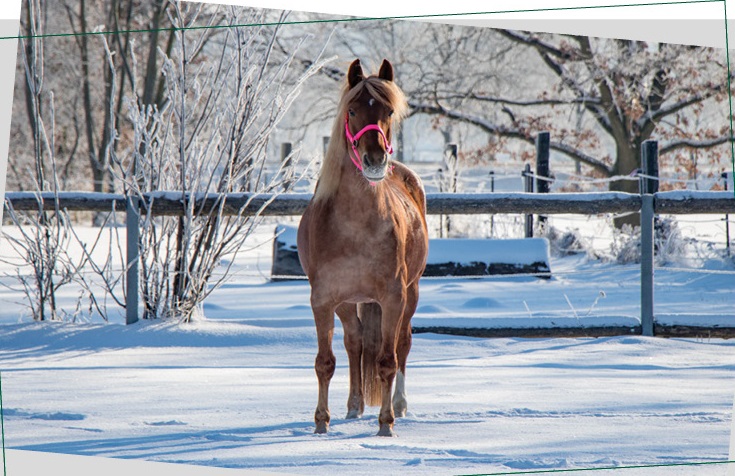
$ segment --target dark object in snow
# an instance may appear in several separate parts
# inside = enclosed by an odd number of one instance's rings
[[[433,277],[460,276],[468,277],[477,276],[524,274],[545,278],[551,278],[549,250],[549,241],[545,238],[530,238],[526,239],[504,239],[500,240],[482,239],[431,239],[429,245],[429,255],[423,276]],[[291,226],[278,225],[275,232],[276,236],[273,245],[273,261],[271,276],[272,280],[306,279],[299,261],[296,245],[296,228]]]
[[[271,274],[271,280],[307,279],[299,260],[297,248],[297,227],[282,225],[277,225],[275,231],[275,236],[273,244],[273,260]]]

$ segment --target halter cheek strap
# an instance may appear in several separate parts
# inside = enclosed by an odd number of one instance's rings
[[[353,136],[350,131],[349,126],[349,113],[347,113],[345,117],[345,133],[346,137],[350,143],[354,156],[350,154],[350,158],[355,166],[362,172],[363,168],[357,149],[358,142],[361,136],[366,132],[372,130],[376,130],[382,137],[388,154],[393,154],[393,149],[385,134],[378,124],[369,124],[364,127]]]

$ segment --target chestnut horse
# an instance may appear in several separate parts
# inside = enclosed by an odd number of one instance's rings
[[[316,433],[326,433],[329,425],[328,387],[335,370],[335,357],[331,349],[336,313],[344,328],[344,341],[349,361],[350,385],[346,418],[360,418],[366,403],[371,406],[380,405],[378,436],[393,436],[394,416],[406,416],[405,367],[411,344],[411,319],[418,303],[418,283],[425,267],[428,248],[425,195],[420,179],[403,164],[389,160],[391,135],[408,109],[405,97],[393,81],[393,66],[385,59],[376,75],[364,76],[359,60],[355,60],[349,68],[327,152],[322,165],[315,193],[302,218],[298,232],[298,255],[311,285],[311,303],[317,332],[318,348],[315,364],[319,390],[315,415]],[[396,382],[395,396],[390,400],[394,378]]]

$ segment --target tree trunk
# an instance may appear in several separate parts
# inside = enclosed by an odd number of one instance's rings
[[[622,143],[618,140],[616,150],[617,156],[612,173],[613,176],[628,176],[639,167],[640,147],[638,143],[632,144]],[[609,189],[616,192],[639,193],[639,185],[637,181],[629,180],[617,180],[610,183]],[[614,218],[614,224],[617,229],[621,229],[625,225],[629,225],[633,227],[640,226],[640,213],[634,213]]]

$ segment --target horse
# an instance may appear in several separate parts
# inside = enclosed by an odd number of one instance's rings
[[[316,433],[327,433],[329,427],[328,388],[336,366],[332,343],[336,312],[344,331],[344,342],[349,362],[349,394],[347,404],[347,419],[362,417],[365,405],[380,406],[378,436],[396,436],[393,429],[396,416],[405,416],[407,407],[405,388],[406,361],[411,347],[411,320],[419,299],[419,279],[425,268],[428,249],[425,193],[420,178],[404,165],[387,158],[392,152],[391,137],[409,108],[404,94],[393,80],[393,65],[384,59],[377,75],[365,76],[357,58],[349,66],[330,140],[320,171],[315,191],[301,219],[297,236],[298,255],[311,287],[310,300],[316,328],[318,347],[315,366],[318,383],[318,402],[314,417]],[[396,384],[393,399],[391,393],[394,380]]]

